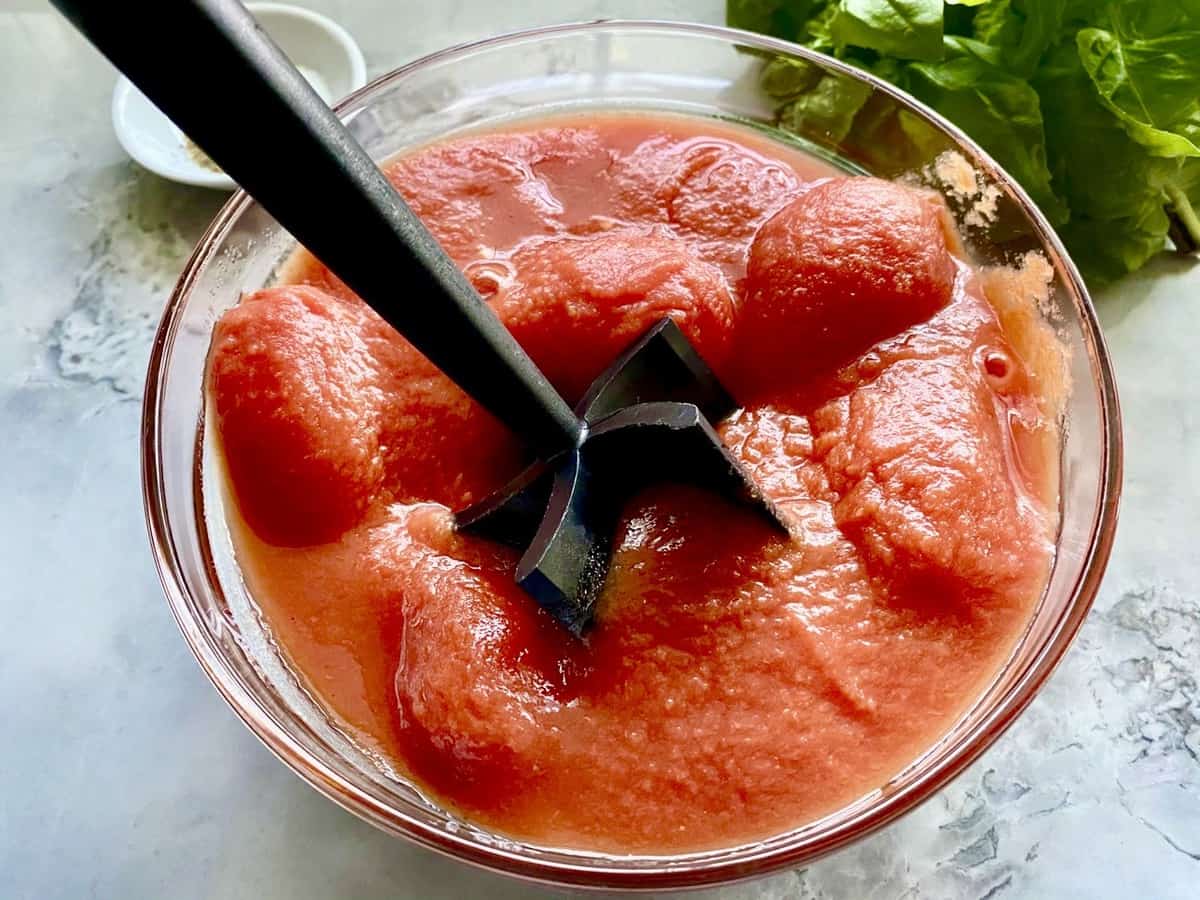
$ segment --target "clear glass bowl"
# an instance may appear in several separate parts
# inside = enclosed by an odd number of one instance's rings
[[[887,784],[820,820],[754,844],[673,856],[612,856],[528,845],[479,829],[446,813],[358,749],[300,686],[281,659],[243,586],[225,523],[219,464],[205,436],[204,370],[213,322],[247,290],[266,284],[293,244],[270,217],[244,194],[235,195],[212,223],[179,280],[157,333],[147,381],[143,426],[144,489],[150,538],[166,594],[185,638],[213,683],[250,728],[293,770],[336,803],[385,830],[468,862],[522,877],[561,884],[616,888],[660,888],[715,884],[804,863],[877,829],[926,799],[984,751],[1027,705],[1060,660],[1091,606],[1113,540],[1121,471],[1121,435],[1114,379],[1096,318],[1080,276],[1044,219],[1010,177],[957,129],[888,85],[791,44],[717,27],[651,22],[600,22],[524,32],[442,51],[385,76],[344,100],[337,110],[376,159],[458,131],[534,114],[599,109],[645,109],[742,120],[777,134],[774,104],[759,89],[760,68],[772,57],[806,61],[822,77],[853,81],[872,97],[850,131],[822,121],[790,122],[818,153],[871,173],[890,177],[927,165],[945,149],[956,149],[998,193],[998,212],[989,228],[970,228],[972,250],[985,260],[1008,259],[1030,248],[1040,249],[1055,270],[1050,318],[1070,353],[1071,392],[1065,417],[1061,463],[1061,524],[1054,567],[1044,596],[1027,631],[1000,674],[947,735]],[[902,129],[879,128],[900,115]]]

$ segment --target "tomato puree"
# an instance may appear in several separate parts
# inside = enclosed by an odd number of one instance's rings
[[[654,486],[628,504],[595,625],[582,642],[568,635],[513,584],[514,552],[453,531],[451,513],[499,486],[526,462],[520,444],[303,251],[274,286],[249,295],[217,323],[210,359],[209,392],[229,480],[236,551],[252,593],[281,648],[308,688],[361,744],[450,809],[479,824],[535,843],[618,852],[673,852],[727,846],[797,827],[880,786],[935,742],[978,695],[1014,646],[1043,590],[1054,543],[1058,431],[1054,389],[1037,365],[1051,341],[1010,296],[1002,315],[954,233],[940,199],[915,188],[847,174],[746,129],[682,117],[613,114],[586,120],[562,118],[448,140],[396,158],[385,171],[545,373],[573,401],[622,349],[662,316],[673,316],[742,404],[719,428],[723,440],[790,520],[790,536],[704,492],[674,483]]]

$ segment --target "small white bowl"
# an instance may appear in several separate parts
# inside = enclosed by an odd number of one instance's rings
[[[361,49],[345,29],[327,17],[306,9],[277,3],[249,3],[248,8],[326,102],[332,103],[366,84],[366,65]],[[236,187],[232,179],[219,169],[162,113],[125,77],[121,75],[115,88],[112,103],[112,121],[118,140],[129,155],[148,170],[173,181],[210,188],[232,190]]]

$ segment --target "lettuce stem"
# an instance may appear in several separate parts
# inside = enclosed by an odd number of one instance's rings
[[[1200,246],[1200,218],[1192,206],[1186,193],[1176,185],[1166,185],[1165,192],[1169,201],[1168,214],[1171,220],[1169,235],[1178,252],[1188,254],[1195,252]]]

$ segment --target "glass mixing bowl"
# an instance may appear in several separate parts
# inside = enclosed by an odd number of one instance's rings
[[[1048,316],[1068,350],[1071,390],[1065,413],[1061,458],[1060,534],[1049,584],[1028,629],[995,679],[947,734],[890,781],[829,816],[759,842],[714,851],[665,856],[616,856],[529,845],[480,829],[445,812],[360,750],[306,693],[281,658],[243,585],[225,524],[220,468],[205,431],[204,367],[214,322],[246,290],[263,286],[293,246],[289,236],[246,195],[239,193],[220,212],[186,266],[159,327],[149,368],[143,420],[144,492],[152,547],[170,605],[197,659],[226,700],[273,752],[309,783],[348,810],[387,831],[468,862],[522,877],[561,884],[616,888],[667,888],[721,883],[804,863],[883,826],[933,794],[986,749],[1027,705],[1058,663],[1091,606],[1113,541],[1120,481],[1121,436],[1114,378],[1091,302],[1076,269],[1042,216],[1012,179],[955,127],[884,83],[791,44],[718,27],[650,22],[600,22],[528,31],[442,51],[390,73],[342,101],[337,110],[366,149],[378,160],[439,137],[524,116],[605,109],[665,111],[738,120],[777,134],[775,104],[760,88],[760,71],[773,60],[800,61],[803,79],[828,78],[866,94],[865,110],[850,123],[813,119],[787,123],[812,150],[846,166],[887,177],[920,171],[949,149],[961,153],[996,204],[995,215],[971,221],[958,196],[950,198],[978,259],[1011,260],[1030,249],[1039,249],[1055,270]]]

